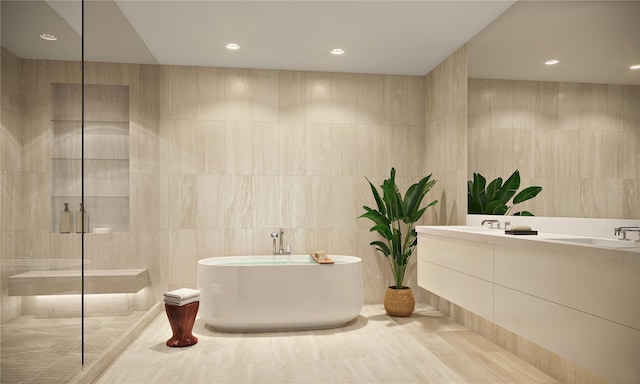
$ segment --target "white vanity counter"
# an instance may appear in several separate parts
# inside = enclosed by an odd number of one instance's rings
[[[418,233],[418,285],[486,319],[617,383],[640,383],[640,266],[640,247],[638,243],[602,238],[541,232],[537,235],[506,235],[503,230],[469,226],[424,226],[415,228]]]

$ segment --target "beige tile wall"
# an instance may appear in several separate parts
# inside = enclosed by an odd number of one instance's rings
[[[281,227],[285,229],[285,242],[290,243],[294,253],[304,253],[322,249],[334,254],[358,255],[363,258],[365,302],[380,302],[385,288],[391,280],[386,263],[370,247],[369,223],[358,219],[363,205],[373,203],[365,176],[379,184],[393,165],[397,168],[401,184],[405,186],[425,174],[423,162],[418,160],[424,141],[424,81],[422,77],[195,67],[161,66],[160,71],[160,178],[166,180],[166,196],[160,204],[161,212],[147,213],[161,218],[159,229],[167,229],[167,283],[169,288],[195,285],[197,260],[207,257],[270,253],[272,246],[270,233]],[[143,213],[140,219],[149,224],[160,220],[146,220]]]
[[[475,144],[469,146],[469,178],[478,171],[490,180],[498,176],[507,177],[516,169],[520,170],[523,186],[540,185],[544,191],[536,198],[517,207],[530,210],[540,216],[585,217],[598,218],[636,218],[640,217],[640,136],[640,86],[473,79],[469,79],[469,142]]]
[[[3,276],[24,272],[26,268],[42,269],[56,264],[51,259],[81,259],[81,237],[74,234],[66,235],[51,233],[51,180],[52,133],[51,124],[51,83],[80,84],[80,64],[73,62],[30,60],[20,59],[3,49],[3,77],[11,79],[2,83],[2,180],[2,209],[1,218]],[[130,186],[131,196],[128,209],[132,210],[129,232],[110,235],[85,235],[85,246],[88,268],[149,268],[154,282],[168,281],[162,252],[166,252],[167,247],[140,247],[140,243],[161,245],[167,234],[156,231],[157,224],[141,228],[141,222],[147,223],[162,218],[162,211],[155,203],[166,202],[167,183],[159,175],[159,100],[159,67],[148,65],[86,63],[86,83],[93,84],[127,86],[130,91]],[[21,300],[7,297],[3,278],[2,295],[2,307],[3,321],[21,314]],[[31,267],[11,267],[23,264]]]
[[[429,213],[428,221],[430,224],[447,225],[464,224],[467,210],[467,192],[466,188],[467,164],[467,61],[466,46],[463,46],[427,75],[425,80],[426,96],[425,118],[426,122],[425,152],[423,156],[427,169],[433,170],[438,183],[434,189],[434,195],[439,201],[437,208]]]
[[[196,285],[197,260],[207,257],[248,254],[268,254],[271,250],[270,232],[282,226],[295,254],[321,249],[336,254],[351,254],[363,257],[366,302],[381,302],[383,291],[392,281],[386,262],[371,250],[370,223],[357,219],[364,204],[373,204],[365,175],[378,185],[394,165],[398,171],[398,180],[404,188],[426,173],[422,158],[425,137],[425,81],[423,77],[120,64],[88,63],[85,69],[87,84],[124,85],[130,88],[130,232],[106,236],[87,234],[84,245],[91,268],[148,268],[158,295],[166,289]],[[75,63],[16,59],[24,82],[24,118],[39,123],[27,126],[23,135],[45,153],[17,143],[3,151],[3,163],[18,170],[6,178],[16,193],[3,193],[3,198],[16,202],[26,184],[34,201],[43,201],[27,210],[24,232],[4,233],[3,246],[29,247],[30,258],[80,258],[79,236],[49,233],[50,220],[37,220],[39,211],[51,211],[50,83],[78,83],[79,66]],[[2,210],[8,225],[16,225],[17,212]],[[407,273],[409,284],[415,286],[415,265]],[[12,249],[11,258],[26,254]],[[30,172],[22,172],[22,163],[29,164]]]

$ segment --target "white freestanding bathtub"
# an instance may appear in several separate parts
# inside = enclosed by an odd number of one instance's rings
[[[279,255],[275,256],[239,256],[208,258],[198,261],[198,288],[201,292],[199,312],[199,316],[207,324],[220,330],[238,332],[247,332],[333,328],[344,325],[358,316],[363,304],[361,259],[353,256],[330,256],[336,263],[319,265],[308,255]]]

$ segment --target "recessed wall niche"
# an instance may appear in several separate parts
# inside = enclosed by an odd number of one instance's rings
[[[85,85],[84,167],[84,196],[85,208],[89,223],[89,233],[95,228],[112,228],[114,232],[129,232],[129,86]],[[78,84],[52,84],[52,197],[52,232],[59,232],[60,215],[65,203],[69,203],[69,209],[72,213],[72,233],[76,233],[76,213],[80,207],[82,192],[82,86]]]

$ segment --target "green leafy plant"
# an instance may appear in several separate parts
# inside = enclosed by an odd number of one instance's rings
[[[381,186],[382,196],[375,186],[367,178],[377,205],[377,210],[363,205],[365,212],[358,218],[367,218],[375,224],[370,230],[379,233],[382,239],[369,243],[383,255],[389,263],[395,280],[395,286],[398,290],[403,287],[403,282],[406,269],[409,260],[417,243],[417,235],[415,229],[415,224],[423,215],[428,207],[438,204],[436,199],[424,207],[421,207],[424,197],[435,184],[437,180],[431,180],[431,174],[409,187],[403,198],[396,184],[395,177],[395,171],[393,167],[390,172],[390,178],[385,180]]]
[[[538,186],[531,186],[524,189],[516,194],[520,186],[520,175],[518,169],[505,181],[499,177],[493,180],[487,185],[485,177],[478,173],[474,173],[473,180],[468,180],[468,214],[507,215],[515,205],[533,198],[542,191],[542,187]],[[520,211],[513,214],[515,216],[534,216],[534,214],[528,211]],[[512,196],[514,201],[509,206]]]

